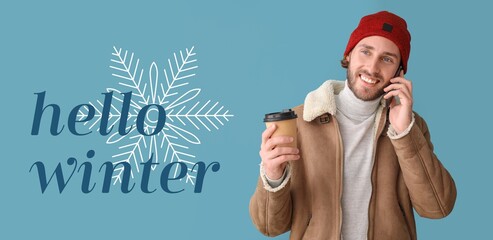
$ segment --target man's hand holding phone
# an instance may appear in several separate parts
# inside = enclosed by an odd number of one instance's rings
[[[399,70],[399,76],[394,77],[390,80],[391,84],[384,89],[385,92],[384,99],[388,99],[395,98],[390,101],[389,120],[392,125],[394,129],[398,134],[402,132],[411,124],[412,118],[412,108],[413,104],[412,87],[412,81],[405,79],[403,70]],[[397,104],[395,97],[399,97],[400,104]]]

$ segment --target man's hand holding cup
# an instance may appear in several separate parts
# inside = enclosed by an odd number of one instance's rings
[[[297,136],[296,121],[297,116],[291,109],[276,113],[270,113],[265,115],[264,121],[267,127],[262,134],[262,142],[259,154],[262,160],[262,164],[266,175],[269,179],[276,180],[281,179],[288,161],[296,160],[300,159],[299,150],[297,147],[296,134]]]

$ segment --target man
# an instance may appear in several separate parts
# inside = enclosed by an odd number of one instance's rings
[[[404,77],[410,52],[410,37],[405,20],[394,14],[384,11],[363,17],[349,39],[341,64],[347,71],[347,81],[327,81],[316,90],[308,94],[303,105],[293,108],[298,116],[297,148],[276,146],[280,144],[292,142],[293,138],[285,136],[271,137],[277,126],[266,129],[262,134],[260,178],[255,192],[250,201],[250,213],[255,226],[266,236],[275,236],[290,230],[290,239],[374,239],[378,240],[395,239],[417,239],[413,207],[420,216],[430,218],[443,218],[452,211],[456,197],[456,190],[454,181],[435,155],[426,123],[418,114],[413,112],[413,91],[411,81]]]

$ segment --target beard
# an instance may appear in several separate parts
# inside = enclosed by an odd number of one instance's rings
[[[365,70],[357,71],[355,75],[348,65],[347,75],[348,87],[354,94],[358,99],[365,101],[370,101],[375,100],[379,98],[385,94],[384,88],[387,87],[383,84],[384,82],[383,78],[379,73],[371,74]],[[371,77],[378,80],[378,83],[372,88],[360,85],[359,89],[355,86],[357,85],[358,77],[363,73]],[[376,85],[381,85],[380,87]],[[390,84],[390,81],[388,85]]]

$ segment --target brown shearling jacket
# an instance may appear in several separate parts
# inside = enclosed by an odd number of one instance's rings
[[[334,97],[344,86],[343,81],[327,81],[321,87],[307,95],[304,105],[294,108],[298,116],[297,122],[298,132],[297,141],[301,159],[291,162],[287,177],[279,187],[273,188],[268,185],[263,174],[259,177],[258,184],[250,202],[250,214],[253,222],[260,232],[268,236],[275,236],[291,230],[290,239],[340,239],[342,222],[342,210],[341,206],[343,166],[343,148],[335,113],[336,109]],[[393,140],[387,136],[388,123],[387,118],[388,109],[383,102],[378,109],[375,122],[374,161],[371,178],[372,184],[372,193],[368,210],[369,221],[368,240],[417,239],[413,207],[420,216],[428,218],[443,218],[452,211],[456,197],[455,183],[450,175],[435,155],[426,123],[419,115],[415,114],[415,121],[409,133],[401,138]]]

